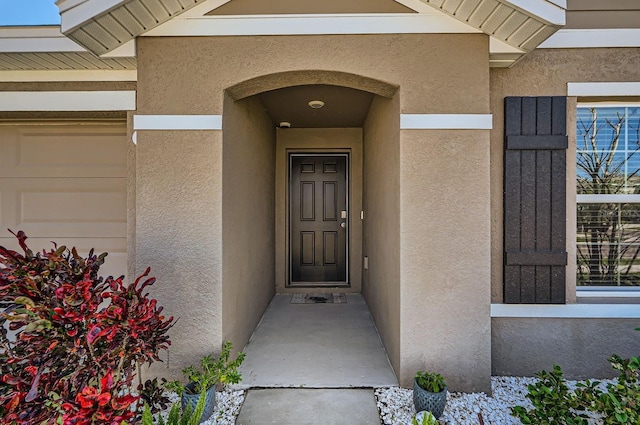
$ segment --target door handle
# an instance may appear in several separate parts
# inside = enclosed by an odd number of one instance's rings
[[[346,222],[342,222],[341,225],[342,228],[346,228],[347,225]]]

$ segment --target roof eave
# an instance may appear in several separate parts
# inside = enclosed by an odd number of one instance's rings
[[[60,10],[62,33],[98,56],[102,56],[124,45],[131,40],[195,6],[205,0],[188,0],[163,2],[159,0],[147,1],[143,4],[143,0],[58,0],[56,4]]]

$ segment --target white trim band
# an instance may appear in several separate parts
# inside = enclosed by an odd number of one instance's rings
[[[50,92],[0,92],[0,111],[124,111],[136,109],[136,91],[52,91]]]
[[[238,16],[234,15],[218,15],[197,17],[178,16],[146,32],[141,36],[208,36],[259,35],[307,35],[352,34],[439,33],[481,33],[481,31],[454,18],[434,10],[433,14],[417,13],[377,14],[373,16],[365,14],[261,15]]]
[[[222,115],[133,115],[133,130],[222,130]]]
[[[400,119],[400,129],[484,129],[488,130],[492,129],[492,114],[401,114]]]
[[[640,82],[569,82],[567,85],[567,92],[568,96],[640,96]],[[640,38],[640,33],[638,35]]]
[[[578,304],[556,305],[511,304],[491,304],[491,318],[568,318],[591,319],[636,319],[640,318],[640,304]]]
[[[640,47],[640,29],[561,29],[539,45],[539,48],[596,48],[601,47],[605,48],[610,47]]]

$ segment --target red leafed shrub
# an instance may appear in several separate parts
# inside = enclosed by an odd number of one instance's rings
[[[103,279],[97,275],[107,253],[96,256],[92,250],[86,258],[80,257],[75,248],[68,250],[63,246],[35,254],[25,245],[26,235],[21,230],[16,235],[24,255],[0,246],[0,424],[55,424],[74,425],[136,423],[141,419],[142,403],[136,403],[141,396],[130,394],[141,365],[159,360],[158,352],[171,344],[167,332],[174,322],[172,317],[165,318],[155,299],[150,299],[144,289],[155,282],[155,278],[149,278],[149,268],[131,284],[123,284],[123,277]],[[155,391],[151,398],[142,395],[149,404],[160,403],[159,392]],[[157,388],[156,382],[149,381],[138,388]]]

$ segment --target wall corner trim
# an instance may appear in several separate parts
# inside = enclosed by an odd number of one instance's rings
[[[222,130],[222,115],[133,115],[133,130]]]
[[[491,318],[561,318],[584,319],[636,319],[640,318],[640,304],[571,304],[559,305],[527,304],[491,304]]]
[[[640,82],[567,82],[567,92],[568,96],[640,96]]]
[[[421,130],[426,129],[477,129],[488,130],[492,129],[492,114],[401,114],[400,119],[400,130],[413,129]]]

